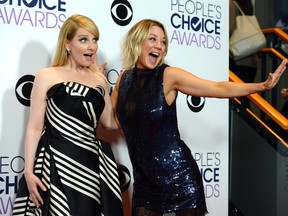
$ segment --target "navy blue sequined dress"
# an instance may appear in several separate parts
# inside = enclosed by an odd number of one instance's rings
[[[133,209],[142,208],[162,213],[169,212],[180,212],[184,210],[197,210],[198,214],[178,214],[181,215],[204,215],[206,212],[206,206],[202,180],[197,164],[193,158],[190,150],[186,144],[181,140],[178,128],[176,112],[176,100],[169,106],[165,100],[163,86],[163,76],[164,70],[168,65],[164,64],[152,70],[133,69],[124,72],[120,82],[117,106],[117,116],[124,132],[133,168],[134,181],[133,202]],[[155,215],[153,214],[142,214],[145,215]],[[139,215],[135,212],[134,215]]]

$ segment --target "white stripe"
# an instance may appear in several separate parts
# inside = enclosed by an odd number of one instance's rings
[[[121,193],[119,185],[119,181],[118,174],[116,167],[116,163],[104,154],[102,150],[99,151],[100,172],[100,176],[107,185],[111,190],[119,199],[121,202],[122,198]],[[111,175],[108,174],[109,172]]]
[[[70,187],[81,193],[86,195],[97,201],[100,205],[101,204],[100,200],[95,196],[94,196],[90,193],[88,193],[88,192],[84,190],[80,190],[80,188],[77,188],[79,187],[72,185],[74,184],[70,184],[70,183],[65,181],[64,179],[62,182],[62,183],[68,186],[69,187]]]
[[[83,102],[83,105],[85,108],[89,117],[93,123],[95,129],[97,126],[97,118],[95,114],[94,107],[93,109],[93,104],[90,102]]]
[[[66,215],[71,215],[70,213],[70,209],[68,205],[68,202],[66,197],[58,188],[53,185],[51,185],[51,204],[52,202],[51,208],[52,212],[53,212],[57,215],[64,215],[57,210],[60,209]]]
[[[97,182],[91,176],[85,175],[89,178],[91,178],[94,180],[86,181],[88,180],[84,178],[79,176],[79,175],[83,174],[82,173],[82,172],[78,172],[74,169],[75,170],[71,171],[62,166],[58,164],[56,164],[57,168],[62,170],[65,172],[59,171],[59,175],[60,173],[63,178],[64,176],[68,179],[73,182],[75,182],[75,184],[84,187],[84,188],[87,187],[89,188],[86,190],[90,190],[90,187],[93,187],[99,190],[99,182],[97,180]],[[83,183],[78,182],[78,180],[84,181],[87,185],[81,184]],[[67,175],[68,173],[72,178]],[[94,191],[94,189],[91,189],[91,191]],[[79,173],[81,173],[82,174],[78,174]],[[65,174],[66,172],[67,174]],[[98,184],[96,183],[98,182]]]
[[[115,195],[116,196],[117,196],[120,201],[122,201],[121,192],[119,195],[119,191],[115,190],[115,188],[111,186],[111,185],[107,179],[106,179],[105,175],[102,175],[101,171],[100,173],[100,177],[107,185]],[[117,189],[117,184],[116,187]]]
[[[78,161],[73,160],[69,157],[58,151],[54,148],[51,145],[51,149],[55,154],[64,159],[67,161],[69,161],[69,163],[73,164],[78,167],[82,169],[82,170],[87,172],[88,173],[92,172],[91,174],[93,175],[94,172],[94,175],[96,178],[99,178],[99,175],[95,172],[92,171],[92,170],[86,167],[80,163],[76,162]]]
[[[100,162],[100,169],[107,179],[108,179],[109,182],[109,185],[108,182],[107,183],[109,186],[109,187],[113,187],[110,184],[111,183],[115,188],[119,188],[119,186],[118,173],[114,175],[113,174],[112,171],[114,171],[110,169],[105,162],[101,156],[99,160]],[[120,191],[119,189],[118,194]],[[113,175],[109,175],[110,174],[111,174]]]
[[[61,127],[66,129],[65,130],[73,132],[77,134],[77,136],[84,137],[85,139],[88,135],[88,137],[92,137],[94,136],[94,132],[92,127],[87,128],[86,126],[85,128],[85,123],[81,122],[78,120],[77,124],[74,123],[67,118],[65,118],[61,116],[57,113],[55,112],[51,112],[54,111],[49,109],[49,107],[46,112],[47,113],[47,117],[53,126],[57,126],[57,128],[61,128],[57,125],[63,126]],[[82,133],[86,135],[85,136],[81,134]],[[84,127],[82,127],[78,126],[80,125]],[[61,131],[64,131],[62,128]],[[74,129],[75,127],[77,130]],[[67,132],[64,133],[67,134]],[[67,126],[69,125],[70,127]],[[79,133],[80,131],[81,133]],[[72,128],[73,127],[73,130]]]
[[[65,137],[67,140],[76,145],[82,148],[92,152],[97,155],[98,155],[98,151],[97,150],[98,148],[95,149],[96,145],[90,146],[91,145],[92,145],[90,141],[89,146],[87,144],[89,143],[82,144],[84,143],[79,142],[75,142],[77,141],[71,139],[67,137]]]
[[[66,172],[72,176],[76,175],[75,176],[75,178],[79,178],[77,179],[82,180],[85,182],[85,180],[89,179],[93,182],[96,182],[91,185],[92,186],[96,184],[99,185],[99,174],[91,170],[88,172],[90,172],[89,174],[82,171],[81,171],[76,167],[71,166],[71,165],[64,161],[59,162],[69,167],[70,169],[70,170],[66,168],[59,164],[56,164],[57,167],[62,169],[62,170]],[[57,155],[56,157],[55,155],[55,159],[58,159]],[[80,177],[83,176],[87,178]],[[59,159],[58,162],[60,161]],[[79,176],[80,175],[82,176]]]
[[[71,122],[70,125],[73,125],[73,127],[78,128],[80,131],[84,129],[81,128],[83,128],[87,129],[87,131],[93,132],[94,128],[93,128],[88,125],[84,123],[78,119],[72,116],[68,115],[58,108],[54,102],[54,101],[55,100],[51,99],[48,104],[51,109],[51,114],[55,114],[55,116],[57,116],[62,119],[62,120],[67,122],[67,123]],[[78,123],[76,124],[72,122],[74,122]],[[81,125],[82,127],[79,126]]]
[[[27,196],[23,197],[17,197],[16,201],[19,202],[17,201],[22,202],[27,200]]]
[[[55,186],[56,185],[51,184],[51,190],[54,191],[59,194],[59,196],[53,193],[53,197],[55,195],[57,198],[58,196],[63,205],[64,206],[68,209],[69,209],[68,201],[67,198],[64,193]]]

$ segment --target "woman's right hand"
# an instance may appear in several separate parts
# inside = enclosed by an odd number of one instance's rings
[[[42,204],[43,206],[44,202],[38,190],[38,188],[43,191],[46,191],[46,188],[39,178],[34,174],[32,173],[25,173],[25,177],[29,193],[30,198],[37,207],[38,207]]]

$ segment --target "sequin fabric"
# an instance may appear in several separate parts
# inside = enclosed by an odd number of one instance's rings
[[[140,208],[134,208],[132,214],[134,216],[201,216],[205,215],[206,211],[206,209],[205,208],[189,209],[181,210],[176,212],[172,212],[166,213],[161,212],[147,209],[143,207],[138,207]]]
[[[137,208],[161,212],[160,215],[172,215],[176,212],[187,209],[197,209],[204,214],[206,211],[206,206],[202,180],[197,164],[193,158],[190,149],[180,138],[177,121],[176,110],[176,100],[169,106],[166,102],[163,90],[163,76],[164,70],[168,65],[164,64],[152,70],[133,69],[124,72],[120,82],[118,99],[116,111],[125,136],[131,161],[133,168],[134,181],[133,192],[133,209]],[[155,214],[146,214],[142,212],[144,214],[132,214],[138,216],[142,215],[147,216]],[[181,214],[184,215],[195,215],[193,214]]]

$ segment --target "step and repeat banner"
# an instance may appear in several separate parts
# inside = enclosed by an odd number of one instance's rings
[[[83,14],[93,19],[98,26],[100,31],[99,49],[98,54],[100,64],[107,60],[106,73],[112,91],[121,69],[120,54],[120,44],[124,35],[135,23],[144,18],[156,19],[165,24],[168,33],[169,51],[166,59],[169,65],[183,68],[200,77],[217,81],[228,80],[228,0],[223,1],[213,0],[148,0],[144,1],[132,0],[87,0],[83,1],[69,0],[0,0],[0,75],[0,215],[11,215],[14,200],[18,187],[18,182],[23,173],[24,167],[24,143],[26,127],[29,115],[30,95],[35,73],[41,68],[49,66],[55,52],[58,34],[63,22],[72,14]],[[228,99],[196,98],[179,93],[177,101],[178,122],[182,138],[191,149],[193,155],[198,164],[202,174],[209,215],[214,216],[228,215]],[[125,141],[121,133],[117,131],[106,131],[99,128],[99,136],[111,143],[118,165],[122,190],[125,215],[130,216],[131,200],[131,194],[133,187],[133,179],[132,170]]]

